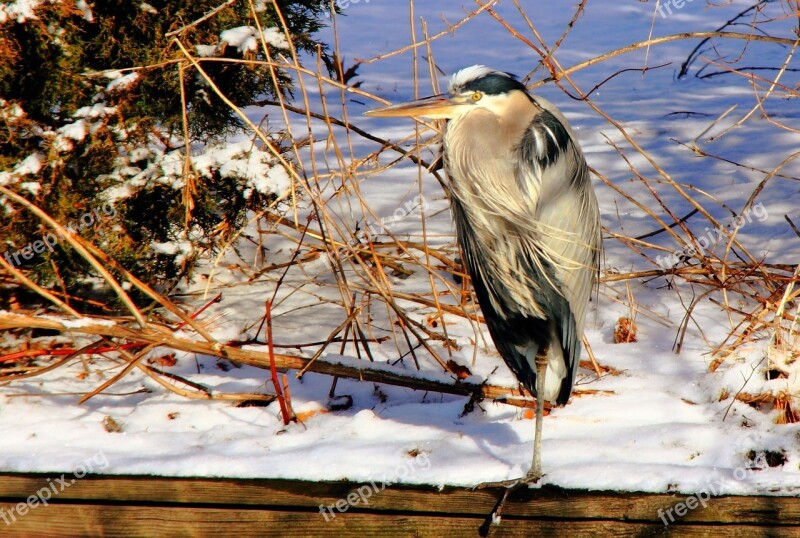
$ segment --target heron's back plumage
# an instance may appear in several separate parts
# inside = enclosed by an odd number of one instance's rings
[[[535,394],[536,380],[535,357],[540,350],[547,350],[548,362],[544,399],[563,405],[567,402],[575,380],[587,305],[597,271],[600,247],[599,211],[583,155],[565,118],[551,103],[539,98],[533,99],[522,91],[508,93],[502,116],[482,108],[447,123],[444,140],[444,157],[450,183],[452,212],[466,264],[493,341],[507,364],[527,389]]]

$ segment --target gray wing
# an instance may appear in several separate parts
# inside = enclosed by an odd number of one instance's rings
[[[452,199],[453,214],[466,262],[493,341],[509,367],[528,390],[535,393],[536,377],[535,358],[540,349],[547,349],[549,362],[544,398],[563,406],[568,400],[577,373],[586,308],[597,271],[600,245],[599,212],[585,161],[565,118],[548,102],[536,99],[535,103],[543,110],[533,120],[511,160],[518,164],[508,184],[485,188],[479,200],[483,207],[479,212],[457,196]]]
[[[542,259],[553,271],[555,283],[568,305],[560,311],[568,310],[570,314],[557,319],[557,332],[561,345],[561,357],[556,349],[550,349],[551,363],[560,357],[567,369],[561,381],[558,397],[558,404],[566,403],[573,387],[578,366],[585,318],[591,292],[597,278],[601,245],[601,229],[598,204],[591,183],[587,164],[566,119],[552,104],[537,97],[534,102],[544,110],[536,117],[529,128],[530,136],[525,137],[519,148],[521,155],[517,179],[521,189],[536,191],[534,217],[538,225],[538,245]]]

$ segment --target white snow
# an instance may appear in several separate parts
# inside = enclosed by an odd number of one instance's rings
[[[289,44],[283,32],[278,27],[268,27],[261,32],[266,43],[276,48],[289,50]]]
[[[277,165],[269,168],[266,175],[260,174],[253,174],[252,186],[259,192],[263,194],[274,193],[281,193],[287,190],[290,186],[290,179],[286,170],[283,166]]]
[[[154,14],[158,14],[158,10],[150,4],[148,3],[143,2],[139,4],[139,8],[143,11],[147,13]]]
[[[195,50],[198,56],[205,57],[211,57],[215,56],[218,50],[218,47],[214,45],[195,45]]]
[[[180,255],[175,257],[175,262],[179,265],[190,255],[194,252],[194,247],[190,241],[184,240],[179,241],[167,242],[151,242],[150,245],[151,249],[156,253],[171,256]]]
[[[108,72],[104,74],[108,78],[112,78],[112,80],[106,87],[107,90],[111,92],[116,91],[120,91],[126,89],[139,78],[139,73],[133,72],[123,75],[122,73],[116,72],[116,76],[109,76]]]
[[[7,121],[12,122],[20,119],[24,117],[24,112],[22,108],[16,103],[10,103],[4,99],[0,98],[0,117]]]
[[[21,189],[26,190],[35,196],[38,194],[41,189],[41,184],[37,182],[21,182],[19,185]]]
[[[91,10],[90,6],[86,0],[77,0],[75,3],[76,8],[77,8],[82,12],[84,19],[90,22],[94,22],[94,16]]]
[[[157,242],[151,242],[150,247],[155,253],[167,255],[175,255],[179,250],[176,244],[171,242],[167,243]]]
[[[98,118],[116,113],[116,107],[109,107],[102,103],[96,103],[96,104],[79,108],[73,115],[73,117],[80,118]]]
[[[241,53],[256,50],[261,46],[261,42],[258,36],[258,31],[255,27],[249,26],[242,26],[223,31],[220,35],[220,40],[231,46],[236,47]],[[288,42],[282,32],[278,28],[272,27],[263,29],[262,34],[264,40],[267,44],[277,48],[286,49],[290,48]]]
[[[32,153],[15,167],[13,173],[20,176],[37,174],[44,164],[44,156],[38,153]]]
[[[306,415],[305,423],[282,426],[278,406],[237,408],[224,401],[190,400],[171,393],[136,371],[79,407],[76,400],[119,371],[85,365],[78,360],[74,365],[0,388],[0,468],[6,471],[67,471],[101,451],[109,463],[103,472],[187,476],[260,477],[364,481],[398,478],[406,483],[467,485],[520,477],[530,465],[534,422],[517,408],[488,401],[462,417],[468,399],[339,378],[335,394],[354,398],[350,410],[326,412],[331,377],[308,373],[300,380],[289,374],[294,410]],[[593,372],[581,369],[572,401],[544,418],[543,482],[569,488],[697,492],[713,482],[719,493],[800,495],[800,424],[775,424],[776,414],[732,399],[740,391],[798,394],[798,367],[788,379],[766,380],[762,372],[768,336],[741,347],[711,374],[712,351],[735,327],[720,305],[704,299],[694,309],[678,354],[673,351],[689,304],[706,289],[663,277],[602,285],[587,317],[587,337],[600,363],[620,371],[597,380]],[[676,80],[677,71],[697,40],[672,42],[617,57],[571,75],[585,92],[617,70],[668,65],[648,72],[623,72],[591,94],[594,102],[628,129],[672,178],[701,192],[721,223],[730,224],[733,216],[713,199],[738,212],[757,184],[800,145],[798,132],[781,131],[757,116],[716,141],[708,141],[753,108],[753,88],[735,75]],[[180,297],[191,310],[220,291],[224,300],[202,316],[219,342],[265,336],[255,332],[276,283],[265,276],[242,286],[252,275],[244,270],[263,256],[265,265],[286,261],[297,244],[279,237],[262,250],[255,246],[262,231],[252,223],[237,249],[201,266]],[[340,190],[326,202],[341,209],[342,227],[363,230],[378,221],[396,236],[421,241],[420,210],[394,212],[422,193],[430,240],[453,253],[452,229],[440,185],[409,163],[387,169],[359,170],[358,188],[376,215],[361,215]],[[325,256],[297,265],[274,301],[275,342],[287,345],[323,341],[342,321],[341,296]],[[639,171],[646,174],[672,209],[691,210],[665,185],[645,159],[631,150],[618,131],[583,102],[571,99],[552,83],[535,91],[558,105],[572,122],[591,165],[654,212],[662,211],[609,142],[621,145]],[[556,55],[565,67],[648,37],[655,2],[592,0]],[[430,46],[438,66],[448,74],[476,63],[523,76],[537,66],[538,57],[485,13]],[[756,199],[766,211],[740,228],[738,238],[769,262],[797,264],[800,244],[783,215],[800,224],[798,181],[774,178]],[[409,44],[407,3],[374,1],[349,4],[346,17],[337,17],[340,57],[366,59]],[[291,184],[284,168],[249,138],[240,137],[191,157],[197,170],[218,169],[223,177],[243,177],[257,191],[281,192]],[[220,392],[272,392],[268,372],[177,352],[177,364],[168,370]],[[489,342],[487,347],[465,319],[447,314],[441,322],[460,347],[450,350],[453,359],[471,369],[472,380],[513,387],[516,382]],[[429,85],[412,86],[412,51],[360,66],[361,88],[395,103],[434,92]],[[668,17],[655,16],[655,35],[713,30],[750,3],[737,0],[717,9],[694,1]],[[633,236],[654,231],[655,223],[644,211],[597,180],[595,184],[606,230]],[[351,134],[349,147],[331,147],[325,126],[316,124],[314,154],[320,182],[330,181],[332,191],[343,184],[336,162],[344,154],[343,168],[380,147]],[[359,114],[379,104],[348,92],[348,119],[369,132],[396,141],[415,132],[412,120],[365,118]],[[124,175],[133,185],[156,179],[179,188],[185,157],[174,151],[141,171],[133,154]],[[549,44],[560,37],[576,3],[543,3],[528,12]],[[618,241],[607,238],[602,265],[607,274],[655,268],[653,264]],[[463,17],[462,3],[416,0],[414,16],[426,18],[430,36]],[[416,372],[406,346],[389,341],[370,344],[376,367]],[[697,139],[698,146],[752,168],[701,158],[674,141],[692,142],[734,104],[732,115]],[[637,310],[638,342],[613,344],[614,325],[633,308]],[[220,39],[244,51],[260,46],[253,27],[225,31]],[[429,276],[418,273],[391,283],[397,292],[430,294]],[[319,360],[359,366],[355,348],[335,344]],[[780,47],[749,44],[762,66],[788,52]],[[785,453],[786,463],[772,468],[747,456],[767,450]],[[415,350],[426,376],[448,378],[421,347]],[[796,102],[781,102],[780,120],[796,129],[800,115]],[[499,3],[495,9],[530,37],[511,2]],[[684,247],[665,233],[653,239],[667,250],[646,255],[670,254]],[[435,310],[397,299],[421,324]],[[375,311],[374,336],[393,335],[384,313]],[[75,116],[94,118],[114,111],[99,103]],[[108,415],[124,425],[121,433],[107,433],[101,422]],[[257,124],[267,114],[276,123],[279,111],[254,109],[247,112]],[[327,94],[331,115],[341,117],[338,89]],[[779,171],[786,176],[800,177],[800,164],[794,160]],[[182,242],[151,245],[164,254],[180,251]],[[22,1],[0,8],[0,17],[22,12]],[[14,171],[42,166],[41,157],[31,156]],[[296,139],[306,135],[304,119],[292,118]],[[741,52],[728,42],[720,49],[734,58]],[[280,33],[268,28],[271,44],[280,47]],[[699,59],[693,70],[718,68]],[[797,76],[788,72],[783,84],[797,84]],[[702,234],[704,219],[689,220]],[[386,150],[380,165],[398,157]],[[725,241],[707,247],[721,253]],[[433,342],[444,357],[449,351]]]
[[[43,4],[46,0],[17,0],[17,1],[0,4],[0,23],[4,23],[9,20],[14,20],[20,24],[30,19],[36,19],[35,10],[39,5]]]
[[[53,142],[53,148],[59,152],[65,152],[70,151],[73,147],[72,141],[82,142],[89,133],[90,127],[84,119],[80,119],[76,121],[63,126],[56,131],[56,136]]]

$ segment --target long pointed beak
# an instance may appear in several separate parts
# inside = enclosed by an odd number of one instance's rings
[[[446,95],[442,94],[424,98],[411,102],[393,105],[365,112],[364,114],[368,116],[381,117],[425,117],[433,119],[451,119],[460,115],[463,107],[470,104],[456,100]]]

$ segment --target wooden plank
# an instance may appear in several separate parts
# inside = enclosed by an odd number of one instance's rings
[[[346,513],[326,522],[316,514],[285,510],[230,509],[224,508],[194,508],[190,510],[178,507],[128,506],[53,504],[44,509],[36,509],[7,526],[2,531],[3,537],[42,536],[54,537],[95,536],[99,537],[184,536],[217,538],[249,536],[284,537],[288,536],[362,538],[372,536],[411,536],[415,537],[476,536],[484,522],[481,518],[390,514]],[[499,526],[489,527],[489,537],[595,537],[599,536],[632,537],[652,536],[726,538],[732,536],[765,537],[798,535],[798,527],[758,527],[746,525],[711,526],[707,525],[672,525],[668,527],[658,524],[612,521],[589,521],[556,519],[536,520],[505,517]],[[0,508],[8,509],[8,505],[0,502]]]
[[[320,505],[332,507],[328,512],[340,515],[334,505],[360,489],[364,497],[353,503],[349,513],[361,511],[456,515],[483,518],[492,511],[501,493],[500,489],[475,490],[449,487],[442,490],[428,486],[393,485],[384,489],[376,482],[377,490],[371,485],[346,482],[312,482],[289,480],[263,480],[172,478],[137,476],[86,476],[52,497],[51,503],[118,504],[155,504],[194,507],[212,507],[289,509],[314,513],[321,520]],[[688,498],[685,494],[653,494],[630,492],[577,491],[548,488],[539,489],[518,489],[510,495],[503,513],[506,518],[552,518],[586,520],[609,520],[663,524],[661,517],[670,522],[667,511]],[[728,496],[709,499],[706,507],[700,506],[680,517],[674,519],[682,523],[719,523],[785,525],[800,525],[800,499],[792,497],[747,497]],[[0,474],[0,500],[18,503],[55,480],[61,475]]]

